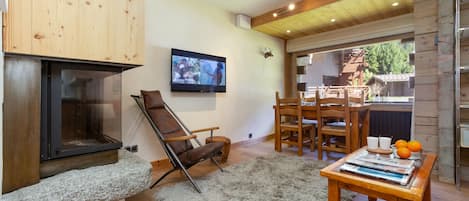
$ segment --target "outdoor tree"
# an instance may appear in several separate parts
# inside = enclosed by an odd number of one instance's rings
[[[369,65],[368,71],[368,77],[372,74],[394,74],[411,73],[415,70],[413,68],[409,63],[409,53],[414,52],[414,43],[404,43],[404,44],[399,41],[393,41],[391,42],[378,44],[365,47],[366,53],[366,60]]]

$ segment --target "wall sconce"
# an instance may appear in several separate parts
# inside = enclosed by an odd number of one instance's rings
[[[263,53],[265,59],[267,59],[274,56],[271,49],[269,48],[264,48]]]

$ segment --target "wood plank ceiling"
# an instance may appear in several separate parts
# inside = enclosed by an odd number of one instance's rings
[[[300,37],[352,26],[365,23],[397,16],[413,12],[413,0],[304,0],[297,3],[295,9],[291,11],[288,10],[287,5],[285,7],[273,10],[252,19],[252,25],[253,29],[270,35],[285,39],[291,39]],[[278,17],[273,17],[275,12]],[[398,5],[394,5],[397,1]]]

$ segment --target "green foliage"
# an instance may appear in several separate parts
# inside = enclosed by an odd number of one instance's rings
[[[366,52],[366,60],[369,65],[367,78],[373,76],[369,73],[376,74],[388,74],[392,73],[395,74],[410,73],[415,72],[413,68],[409,63],[409,53],[413,52],[414,48],[414,43],[407,43],[403,44],[399,41],[394,41],[390,42],[384,43],[368,46],[364,48]]]
[[[364,74],[364,82],[367,83],[373,76],[373,74],[369,69],[365,69]]]

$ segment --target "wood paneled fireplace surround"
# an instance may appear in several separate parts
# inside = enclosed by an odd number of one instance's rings
[[[47,58],[13,55],[7,55],[5,61],[4,144],[3,193],[10,192],[19,188],[37,183],[40,178],[51,176],[72,169],[115,163],[118,159],[117,150],[121,148],[121,74],[124,70],[134,66],[84,62],[73,60],[55,60]]]

